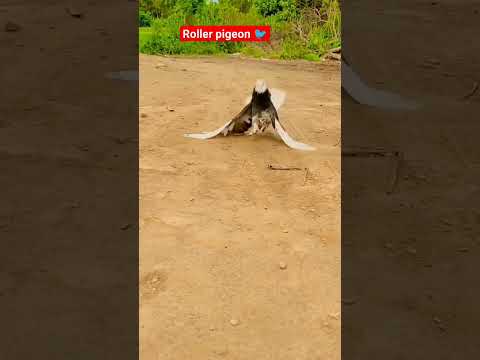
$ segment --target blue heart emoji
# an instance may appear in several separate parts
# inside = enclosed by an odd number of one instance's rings
[[[265,36],[266,32],[264,31],[263,31],[256,29],[255,32],[256,37],[259,39],[263,38]]]

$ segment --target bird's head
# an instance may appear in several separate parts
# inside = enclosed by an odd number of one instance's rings
[[[263,94],[266,90],[267,92],[267,84],[265,80],[261,79],[260,79],[256,81],[255,90],[256,93]]]

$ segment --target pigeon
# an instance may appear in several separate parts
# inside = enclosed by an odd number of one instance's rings
[[[311,146],[294,140],[286,131],[279,120],[278,111],[285,101],[286,97],[286,93],[278,89],[269,89],[266,84],[265,80],[257,80],[251,95],[248,98],[244,107],[236,116],[221,127],[213,131],[194,134],[185,134],[186,137],[204,140],[213,138],[221,134],[225,136],[230,135],[244,135],[251,136],[263,132],[271,125],[276,134],[280,137],[287,146],[296,150],[311,151],[316,149]]]

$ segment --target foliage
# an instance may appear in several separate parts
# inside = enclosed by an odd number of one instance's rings
[[[255,8],[262,16],[266,17],[274,15],[279,15],[281,18],[286,19],[292,18],[296,15],[297,11],[296,0],[254,0],[253,5]]]
[[[326,53],[332,49],[341,46],[341,22],[339,0],[219,0],[217,4],[210,0],[140,0],[139,24],[150,28],[140,28],[140,52],[152,54],[222,54],[241,53],[248,56],[287,59],[297,59],[301,58],[313,61],[317,61]],[[188,43],[179,41],[179,27],[184,24],[195,25],[271,25],[272,34],[270,43],[214,42],[196,42]]]
[[[238,11],[245,13],[249,12],[252,7],[253,3],[253,1],[251,0],[230,0],[230,4],[234,7],[238,9],[240,10]]]
[[[139,27],[150,27],[152,23],[154,18],[152,14],[149,12],[142,9],[140,9],[139,12]]]
[[[151,27],[142,27],[140,28],[139,29],[139,45],[140,49],[144,48],[145,44],[147,44],[150,40],[152,37],[152,31]]]
[[[260,14],[266,17],[269,16],[274,15],[278,13],[282,10],[280,3],[280,0],[254,0],[254,5]]]
[[[175,0],[140,0],[140,9],[150,13],[155,17],[164,17],[168,16],[171,10],[175,5],[177,1]]]
[[[183,14],[188,16],[191,15],[195,14],[202,8],[206,1],[202,0],[177,0],[173,9],[176,14]]]

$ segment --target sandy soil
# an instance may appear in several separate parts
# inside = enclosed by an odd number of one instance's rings
[[[340,68],[338,63],[315,65],[302,62],[287,63],[229,58],[173,58],[140,56],[140,69],[140,355],[142,360],[159,359],[340,359]],[[257,78],[265,78],[271,86],[287,90],[287,100],[279,115],[291,133],[300,140],[317,146],[318,150],[312,153],[291,150],[272,136],[217,138],[206,142],[182,137],[183,133],[205,131],[218,127],[239,110]],[[267,168],[268,163],[309,169],[305,179],[305,171],[273,171]]]

